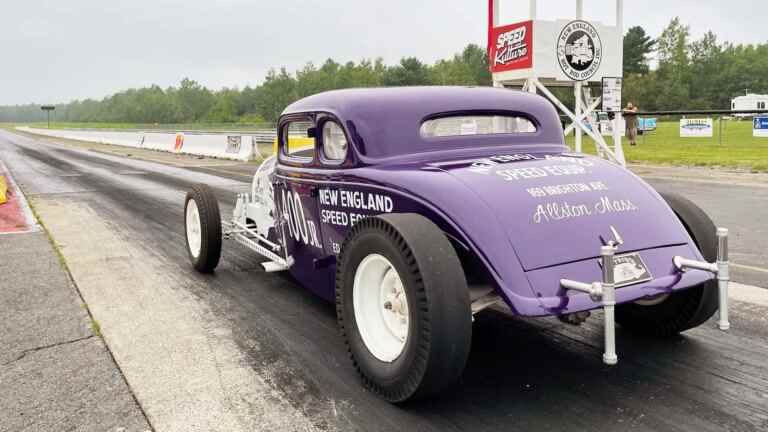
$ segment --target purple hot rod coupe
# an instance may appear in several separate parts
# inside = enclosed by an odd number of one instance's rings
[[[254,177],[251,192],[238,195],[232,219],[222,224],[216,199],[207,185],[197,185],[188,193],[185,204],[186,237],[190,259],[198,271],[211,273],[220,261],[222,238],[235,240],[264,257],[265,271],[289,271],[303,286],[336,305],[339,326],[365,387],[394,403],[433,394],[460,377],[470,351],[473,315],[490,306],[507,308],[514,315],[528,317],[553,315],[570,324],[580,324],[594,308],[603,310],[605,341],[604,363],[616,364],[614,321],[629,331],[666,337],[703,324],[719,309],[718,326],[728,329],[726,292],[728,285],[727,230],[716,228],[704,212],[682,196],[659,193],[625,168],[600,158],[569,152],[556,110],[544,97],[497,88],[415,87],[332,91],[304,98],[287,107],[279,119],[277,153],[262,163]]]

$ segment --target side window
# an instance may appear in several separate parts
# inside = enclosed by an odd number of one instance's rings
[[[308,162],[312,160],[314,155],[315,141],[315,134],[314,123],[308,118],[306,119],[298,119],[285,124],[281,130],[281,134],[280,138],[283,144],[282,155],[294,160],[302,162]]]
[[[333,162],[339,162],[346,159],[348,148],[348,143],[343,130],[335,121],[327,121],[323,124],[322,135],[322,141],[323,155],[326,160]]]

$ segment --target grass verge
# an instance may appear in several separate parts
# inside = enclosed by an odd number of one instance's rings
[[[683,138],[679,136],[679,122],[659,122],[657,130],[645,133],[637,139],[638,146],[630,146],[627,139],[622,139],[627,162],[672,165],[721,167],[745,169],[755,172],[768,172],[768,138],[757,138],[752,136],[752,125],[750,121],[723,121],[721,131],[719,122],[715,122],[713,138]],[[591,138],[585,137],[583,148],[586,153],[596,154],[595,145]],[[573,148],[574,136],[567,137],[566,142]],[[611,143],[610,137],[605,138]]]

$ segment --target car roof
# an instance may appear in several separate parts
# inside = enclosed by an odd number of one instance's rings
[[[433,86],[429,87],[400,87],[347,89],[324,92],[304,98],[293,103],[284,110],[283,115],[313,112],[327,112],[336,116],[354,135],[361,153],[366,157],[381,158],[413,153],[465,147],[524,144],[528,146],[540,144],[564,145],[564,139],[558,114],[550,102],[542,97],[530,93],[493,87],[469,87]],[[425,119],[441,114],[477,113],[484,112],[520,114],[534,121],[537,127],[536,133],[448,137],[442,139],[425,138],[420,135],[420,126]]]

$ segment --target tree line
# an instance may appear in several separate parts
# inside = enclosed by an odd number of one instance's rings
[[[239,122],[253,124],[274,122],[286,105],[300,98],[327,90],[354,87],[429,85],[469,85],[486,86],[491,84],[486,51],[478,45],[471,44],[452,57],[427,64],[414,57],[402,58],[398,64],[386,65],[381,59],[342,63],[329,59],[319,66],[309,63],[292,74],[284,68],[270,71],[260,85],[253,87],[229,88],[213,91],[188,78],[183,79],[178,86],[164,88],[153,86],[122,91],[100,100],[88,99],[57,105],[55,115],[57,121],[161,124],[209,122],[214,123]],[[768,93],[768,43],[744,45],[718,41],[714,33],[708,32],[700,39],[692,39],[689,28],[675,17],[656,39],[652,38],[639,26],[630,28],[624,36],[624,100],[633,102],[643,110],[728,109],[732,98],[745,92]],[[37,104],[0,107],[0,121],[11,122],[40,121],[45,117]],[[555,89],[568,105],[573,105],[572,90]]]
[[[55,121],[76,122],[95,122],[158,123],[162,124],[211,122],[216,123],[240,122],[254,124],[274,122],[288,104],[303,97],[328,90],[355,87],[403,86],[420,85],[490,85],[491,81],[485,49],[471,43],[451,58],[440,60],[430,66],[414,57],[403,58],[396,65],[385,65],[382,58],[341,64],[329,58],[319,67],[310,62],[294,73],[290,73],[284,68],[269,71],[262,84],[254,87],[229,88],[213,91],[188,78],[183,79],[178,86],[165,88],[154,85],[149,87],[125,90],[100,100],[89,99],[56,105]],[[0,121],[10,122],[39,121],[45,118],[38,104],[0,107]]]
[[[730,99],[747,93],[768,94],[768,43],[756,44],[735,44],[727,42],[720,42],[711,30],[698,39],[692,39],[689,26],[685,25],[676,17],[667,25],[658,38],[652,40],[641,27],[630,28],[624,38],[624,77],[623,100],[635,102],[642,110],[730,109]],[[658,63],[652,70],[648,66],[648,58],[654,53]]]

